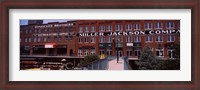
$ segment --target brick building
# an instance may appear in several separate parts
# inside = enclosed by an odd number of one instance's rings
[[[83,57],[87,55],[94,54],[109,56],[111,55],[114,56],[118,53],[118,55],[123,56],[128,56],[134,58],[138,58],[140,55],[144,46],[148,45],[157,57],[166,58],[174,58],[174,51],[173,44],[180,43],[180,20],[78,20],[74,21],[70,21],[62,23],[57,22],[45,24],[38,25],[34,24],[28,25],[24,25],[20,26],[20,55],[33,55],[56,56],[70,56]]]

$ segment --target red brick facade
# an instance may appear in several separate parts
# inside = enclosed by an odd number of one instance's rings
[[[63,23],[51,23],[39,25],[25,25],[20,27],[20,54],[37,55],[37,54],[42,55],[51,55],[57,56],[61,55],[72,56],[77,56],[82,57],[87,55],[94,54],[109,56],[110,55],[115,56],[117,49],[120,56],[126,56],[138,58],[142,52],[142,48],[147,45],[151,48],[156,56],[163,58],[173,58],[174,49],[172,46],[176,43],[180,43],[180,20],[78,20],[74,21],[71,21]]]

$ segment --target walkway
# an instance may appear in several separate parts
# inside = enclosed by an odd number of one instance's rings
[[[108,63],[108,70],[124,70],[124,60],[121,58],[119,58],[118,64],[117,62],[117,58],[113,60],[110,60]]]

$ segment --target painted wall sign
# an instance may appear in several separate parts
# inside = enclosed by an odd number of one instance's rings
[[[79,37],[86,37],[101,36],[126,36],[130,35],[128,36],[135,35],[152,35],[157,34],[155,35],[166,34],[180,34],[180,30],[146,30],[144,31],[141,30],[137,31],[126,31],[110,32],[102,32],[86,33],[76,33],[78,34],[72,33],[57,33],[41,34],[34,34],[34,36],[60,36],[64,35],[66,36],[71,35],[75,35]]]

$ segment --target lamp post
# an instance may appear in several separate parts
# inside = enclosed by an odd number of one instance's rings
[[[116,49],[116,53],[117,53],[117,64],[119,60],[119,55],[118,55],[118,47],[120,47],[118,46],[119,40],[116,40],[116,44],[115,44],[115,38],[113,38],[114,45]],[[117,44],[117,45],[116,45]]]

